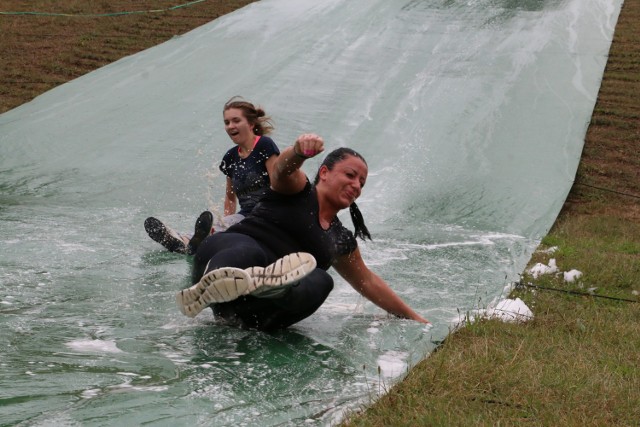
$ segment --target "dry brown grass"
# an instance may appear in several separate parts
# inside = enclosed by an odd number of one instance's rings
[[[586,208],[578,211],[585,215],[591,208],[608,215],[618,215],[633,221],[640,221],[640,204],[633,197],[605,194],[600,190],[586,187],[590,185],[640,197],[640,156],[638,156],[638,144],[640,140],[640,109],[638,99],[640,92],[640,43],[638,27],[640,20],[640,2],[636,0],[625,0],[617,25],[615,36],[609,54],[609,58],[588,132],[576,180],[577,184],[570,195],[564,213],[571,215],[574,207],[582,206]],[[590,203],[599,198],[604,201],[599,205]]]
[[[34,12],[72,14],[76,16],[18,15],[0,15],[0,56],[2,63],[0,70],[0,113],[7,111],[54,87],[121,58],[153,46],[209,22],[218,17],[250,3],[255,0],[209,0],[171,11],[147,13],[132,13],[138,11],[167,9],[187,2],[172,0],[138,0],[134,2],[123,0],[100,1],[70,0],[59,1],[43,0],[22,1],[18,0],[3,0],[0,4],[0,12]],[[132,14],[113,16],[91,16],[118,12],[131,12]]]

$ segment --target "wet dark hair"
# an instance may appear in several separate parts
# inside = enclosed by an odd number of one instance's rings
[[[232,109],[238,109],[242,110],[244,116],[252,127],[253,132],[258,136],[267,135],[274,129],[270,117],[266,116],[265,112],[261,107],[257,107],[253,104],[245,100],[239,96],[234,96],[225,103],[223,110],[223,112]]]
[[[350,156],[356,157],[362,160],[367,165],[365,158],[354,150],[346,147],[342,147],[332,151],[327,155],[318,169],[318,172],[314,179],[314,185],[318,184],[320,178],[319,173],[321,167],[325,166],[332,171],[336,164],[344,160]],[[364,222],[364,219],[362,214],[355,202],[353,202],[349,207],[351,218],[355,228],[355,236],[360,237],[363,241],[367,238],[371,240],[371,236]]]

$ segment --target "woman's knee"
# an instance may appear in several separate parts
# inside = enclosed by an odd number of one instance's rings
[[[281,305],[289,310],[307,312],[310,310],[314,311],[322,305],[332,290],[334,285],[333,278],[324,270],[317,268],[304,278],[287,293],[283,299],[278,301]]]
[[[267,265],[269,260],[263,248],[253,239],[242,234],[221,232],[213,234],[205,239],[199,248],[195,259],[195,263],[201,265],[208,265],[207,271],[222,267],[230,267],[245,268],[258,265]]]
[[[319,268],[316,268],[306,279],[308,278],[311,286],[313,287],[323,294],[325,299],[333,289],[334,283],[332,276],[326,271]]]

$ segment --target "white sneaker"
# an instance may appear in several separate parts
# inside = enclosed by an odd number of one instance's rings
[[[315,258],[310,253],[298,252],[284,256],[273,263],[265,267],[250,267],[245,270],[253,280],[251,280],[248,293],[253,296],[264,298],[272,298],[280,296],[314,270],[317,264]]]
[[[314,270],[317,264],[315,259],[311,254],[300,252],[290,254],[283,257],[266,267],[260,267],[256,266],[245,269],[230,267],[225,267],[213,270],[202,277],[198,283],[177,293],[176,298],[177,305],[183,314],[190,317],[194,317],[211,304],[231,301],[248,294],[262,298],[273,298],[281,295]]]
[[[183,290],[176,294],[176,300],[178,307],[183,314],[190,317],[194,317],[212,303],[217,303],[228,302],[248,293],[252,282],[252,279],[246,271],[242,269],[230,267],[224,267],[212,271],[203,276],[199,282],[191,287]]]

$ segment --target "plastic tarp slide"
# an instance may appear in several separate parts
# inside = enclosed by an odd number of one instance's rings
[[[0,116],[0,342],[1,424],[158,424],[273,425],[330,424],[393,384],[440,342],[461,313],[495,304],[524,268],[538,242],[552,224],[572,184],[622,1],[618,0],[261,0],[189,33],[76,79]],[[262,105],[277,125],[273,138],[284,148],[303,132],[322,134],[329,149],[347,145],[365,155],[371,172],[359,204],[374,239],[360,244],[366,263],[433,324],[429,329],[414,322],[392,318],[361,297],[335,274],[336,287],[321,310],[288,330],[270,335],[223,326],[208,312],[189,320],[175,309],[174,293],[190,284],[190,259],[167,252],[147,237],[142,225],[147,216],[157,216],[180,231],[190,231],[199,212],[209,207],[220,210],[225,181],[217,166],[231,144],[222,126],[222,105],[235,94]],[[320,160],[307,162],[304,171],[313,176]]]

